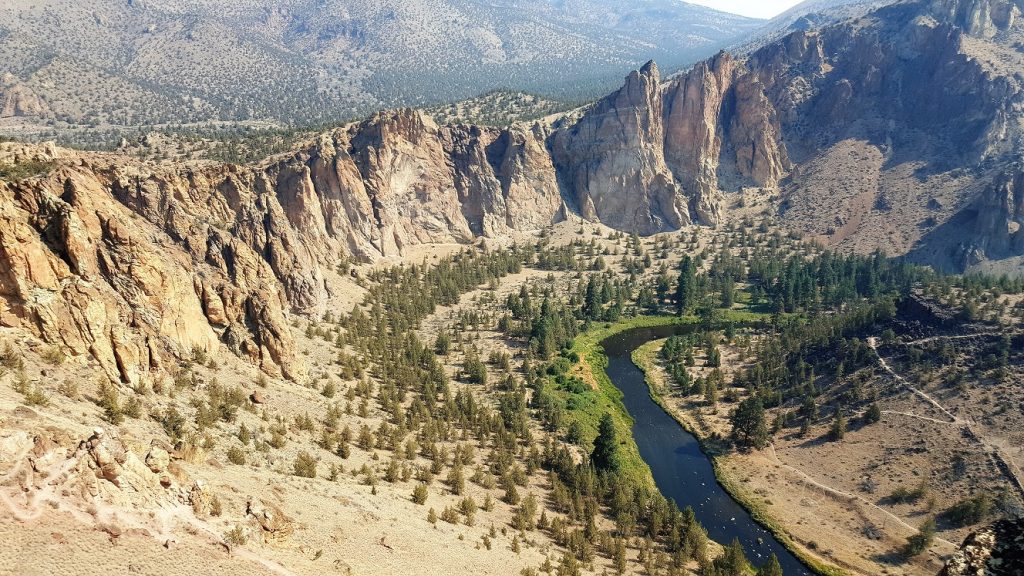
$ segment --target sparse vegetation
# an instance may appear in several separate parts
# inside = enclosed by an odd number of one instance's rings
[[[942,513],[941,517],[955,526],[965,526],[978,523],[989,516],[993,510],[994,504],[992,497],[989,494],[981,493],[974,496],[967,498],[956,503]]]
[[[227,458],[230,463],[236,465],[244,465],[246,462],[245,451],[237,446],[232,446],[227,450],[226,455]]]
[[[929,519],[921,524],[917,533],[909,537],[903,551],[904,555],[911,558],[919,555],[928,549],[934,540],[936,532],[936,525],[934,519]]]
[[[0,163],[0,180],[19,181],[46,175],[54,166],[51,162],[29,161],[24,161],[14,164],[6,164]]]
[[[104,417],[110,424],[119,425],[124,421],[125,411],[120,399],[120,395],[116,384],[112,383],[108,379],[100,377],[97,397],[97,403],[103,411]]]
[[[248,540],[246,529],[240,525],[236,525],[224,535],[224,539],[229,543],[236,546],[244,546]]]

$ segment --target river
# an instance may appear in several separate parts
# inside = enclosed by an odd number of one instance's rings
[[[680,508],[692,507],[698,520],[706,529],[711,539],[725,545],[738,538],[751,562],[758,566],[766,562],[772,553],[776,554],[786,576],[809,575],[814,574],[769,532],[760,526],[717,482],[711,462],[701,450],[699,442],[651,398],[642,371],[633,364],[631,354],[639,346],[651,340],[692,331],[692,326],[664,327],[634,329],[609,338],[601,343],[609,360],[607,374],[616,387],[624,393],[624,404],[634,420],[633,434],[641,455],[651,469],[656,484],[665,497],[674,500]]]

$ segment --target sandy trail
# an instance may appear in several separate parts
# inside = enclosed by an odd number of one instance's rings
[[[890,414],[899,415],[922,420],[934,423],[948,426],[949,425],[955,425],[954,423],[908,412],[895,411],[891,410],[883,410],[882,414]]]
[[[881,366],[900,383],[915,394],[930,404],[949,418],[951,423],[956,424],[965,424],[965,422],[951,412],[931,396],[925,392],[914,386],[902,376],[894,371],[890,366],[884,357],[880,355],[877,349],[878,342],[878,338],[870,336],[867,340],[869,345],[878,358]]]
[[[989,440],[975,429],[970,420],[959,418],[944,406],[927,393],[914,386],[905,378],[893,370],[884,357],[880,355],[877,348],[879,338],[871,336],[866,340],[878,358],[880,365],[898,382],[931,405],[949,418],[950,422],[944,424],[952,424],[961,426],[966,436],[979,444],[991,460],[993,465],[1005,475],[1021,497],[1024,498],[1024,483],[1020,479],[1020,474],[1011,458],[1003,453],[999,446]],[[983,334],[973,334],[968,337],[976,337]],[[964,338],[968,336],[960,336]]]
[[[912,532],[916,532],[919,528],[909,524],[899,517],[864,498],[858,495],[846,492],[821,483],[799,469],[783,462],[778,458],[773,442],[769,447],[769,452],[772,460],[780,466],[796,474],[806,483],[841,499],[862,505],[879,512],[899,525]],[[951,542],[936,536],[935,541],[952,546],[956,546]]]

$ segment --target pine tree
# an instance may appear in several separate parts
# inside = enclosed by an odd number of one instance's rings
[[[713,564],[718,574],[722,576],[746,576],[749,569],[749,563],[746,558],[743,548],[738,539],[734,539],[725,549],[724,553],[714,560]]]
[[[864,418],[865,422],[870,423],[875,423],[881,420],[882,415],[881,410],[877,403],[872,403],[868,408],[865,414]]]
[[[617,469],[618,465],[616,456],[618,447],[618,443],[617,434],[613,418],[610,413],[605,413],[602,417],[599,426],[599,432],[597,437],[594,442],[594,448],[590,458],[597,470],[605,470],[612,471]]]
[[[757,449],[762,449],[767,445],[769,438],[769,433],[765,417],[765,411],[761,399],[755,395],[741,402],[732,414],[732,440],[743,447],[753,447]]]
[[[621,538],[616,538],[614,547],[613,565],[617,574],[621,575],[625,574],[627,563],[626,548],[625,541]]]
[[[680,265],[680,274],[677,281],[676,300],[677,311],[680,315],[684,315],[690,312],[695,306],[697,282],[696,273],[696,267],[693,261],[689,255],[684,255]]]
[[[847,425],[846,417],[843,414],[841,409],[837,409],[835,415],[830,432],[830,438],[834,441],[841,441],[845,436]]]

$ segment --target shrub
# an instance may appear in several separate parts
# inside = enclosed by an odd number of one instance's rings
[[[895,489],[890,498],[895,503],[915,503],[928,494],[928,487],[926,482],[923,481],[915,487],[911,489],[901,486]]]
[[[210,512],[211,516],[218,517],[222,515],[223,511],[223,506],[221,500],[216,496],[214,496],[211,501],[210,507]]]
[[[51,346],[44,350],[41,355],[42,360],[47,363],[54,366],[62,364],[66,358],[64,354],[57,346]]]
[[[247,535],[245,530],[241,525],[237,525],[225,534],[225,541],[233,545],[240,546],[245,545],[247,541]]]
[[[317,464],[316,460],[312,455],[305,451],[300,451],[293,464],[293,472],[295,476],[310,478],[315,478]]]
[[[112,424],[117,425],[121,424],[124,419],[124,411],[119,399],[118,387],[105,378],[100,381],[98,393],[98,400],[97,404],[103,409],[105,419]]]
[[[952,524],[959,527],[975,524],[986,518],[991,512],[993,508],[993,499],[987,494],[983,493],[976,496],[965,499],[952,506],[943,513],[943,517]]]
[[[132,396],[124,403],[122,407],[124,415],[131,418],[137,419],[141,417],[143,412],[143,408],[141,400],[137,396]]]
[[[426,485],[421,483],[416,486],[413,491],[412,497],[412,501],[417,504],[421,505],[425,504],[428,496],[428,490]]]
[[[271,446],[276,449],[281,449],[287,444],[287,440],[283,432],[278,429],[271,430],[271,437],[268,443]]]
[[[69,379],[66,379],[58,385],[58,392],[64,396],[72,400],[77,399],[79,394],[77,382]]]
[[[918,533],[907,538],[907,543],[904,547],[903,552],[906,557],[913,557],[919,555],[929,548],[935,536],[936,530],[936,525],[934,519],[929,519],[920,526]]]
[[[877,403],[872,403],[868,408],[864,415],[864,421],[869,424],[876,423],[880,421],[882,417],[882,413],[880,408]]]
[[[45,392],[37,382],[32,387],[25,390],[24,395],[26,403],[30,406],[46,407],[49,403],[49,399]]]
[[[226,454],[228,460],[231,464],[240,465],[244,465],[246,462],[245,452],[239,446],[233,446],[229,448]]]
[[[185,418],[179,413],[175,407],[169,405],[160,416],[159,421],[165,432],[171,440],[175,442],[179,440],[184,436],[185,430]]]
[[[324,397],[329,398],[329,399],[334,397],[336,393],[336,385],[331,381],[326,382],[321,392]]]
[[[20,370],[24,368],[24,362],[21,355],[8,343],[6,343],[0,353],[0,366],[13,370]]]
[[[845,436],[847,428],[847,424],[845,416],[844,417],[840,411],[837,411],[830,430],[829,436],[832,441],[841,441]]]
[[[53,167],[53,162],[33,161],[24,161],[13,164],[8,164],[4,163],[0,164],[0,180],[15,181],[19,181],[47,174]]]
[[[459,512],[454,508],[449,506],[445,507],[440,516],[440,519],[450,524],[457,524],[459,521]]]

